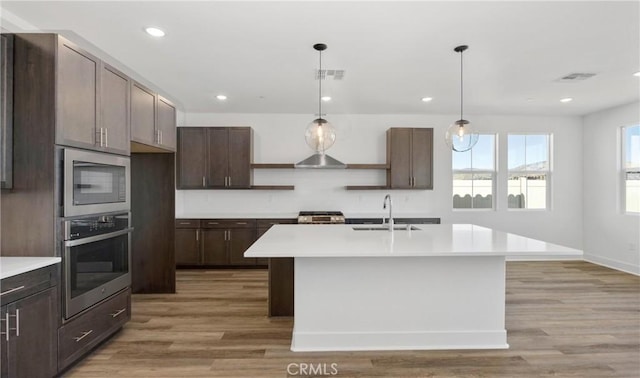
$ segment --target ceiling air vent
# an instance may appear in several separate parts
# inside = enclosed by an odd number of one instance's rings
[[[345,74],[345,70],[329,69],[325,69],[321,70],[315,70],[315,79],[318,80],[343,80]]]
[[[554,81],[561,82],[570,83],[574,82],[583,81],[592,77],[596,75],[595,73],[573,73],[566,75]]]

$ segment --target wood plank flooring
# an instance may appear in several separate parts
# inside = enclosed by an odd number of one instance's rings
[[[507,264],[506,324],[510,349],[504,350],[356,352],[293,353],[289,350],[292,327],[292,319],[271,319],[267,317],[267,272],[263,270],[181,270],[177,272],[177,295],[134,295],[132,301],[132,319],[119,333],[64,375],[70,377],[259,377],[320,376],[332,374],[331,363],[337,364],[337,377],[640,377],[640,278],[585,262],[515,262]],[[299,367],[304,363],[314,365],[314,374],[300,374]]]

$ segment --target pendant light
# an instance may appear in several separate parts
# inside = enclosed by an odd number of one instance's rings
[[[336,168],[341,169],[346,168],[346,165],[326,154],[325,151],[333,145],[336,139],[335,129],[327,120],[322,117],[322,81],[324,77],[322,69],[322,52],[327,48],[326,44],[319,43],[312,46],[319,54],[319,70],[317,75],[319,84],[318,103],[318,118],[314,119],[307,127],[305,131],[305,140],[308,146],[314,150],[315,154],[295,165],[296,168]]]
[[[467,45],[456,46],[454,51],[460,54],[460,119],[454,122],[447,130],[445,136],[445,141],[452,150],[459,152],[467,151],[474,147],[478,140],[479,136],[469,121],[464,119],[463,114],[463,52],[468,49]]]

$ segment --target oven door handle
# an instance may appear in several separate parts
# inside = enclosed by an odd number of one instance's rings
[[[122,230],[106,234],[97,235],[85,238],[73,240],[65,241],[64,244],[65,247],[73,247],[94,242],[116,237],[119,236],[130,233],[135,229],[131,228],[128,228]]]

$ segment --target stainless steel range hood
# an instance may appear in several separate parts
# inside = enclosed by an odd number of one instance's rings
[[[295,168],[318,169],[345,169],[347,165],[326,154],[322,153],[315,153],[309,157],[295,164]]]

